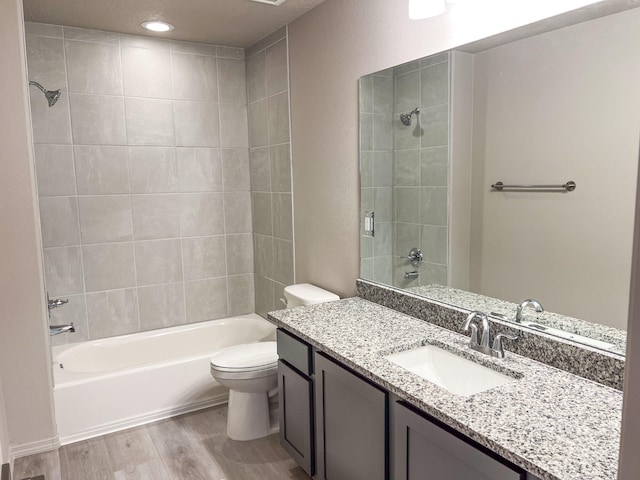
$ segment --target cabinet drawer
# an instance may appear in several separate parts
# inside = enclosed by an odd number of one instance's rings
[[[312,375],[312,365],[311,346],[282,329],[277,329],[277,351],[280,359],[285,361],[303,374],[308,375]]]
[[[421,479],[430,480],[523,480],[527,477],[525,472],[492,454],[480,446],[474,445],[471,440],[465,440],[443,428],[421,414],[417,413],[401,403],[396,403],[394,407],[395,419],[395,480]]]

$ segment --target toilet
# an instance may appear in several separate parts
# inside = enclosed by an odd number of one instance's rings
[[[246,441],[264,437],[272,433],[269,403],[270,393],[274,394],[278,382],[277,375],[278,355],[275,341],[253,343],[236,345],[220,350],[210,360],[211,374],[216,381],[229,389],[227,428],[227,435],[231,440]],[[288,286],[284,290],[286,308],[327,302],[340,299],[337,295],[310,284],[305,283]]]

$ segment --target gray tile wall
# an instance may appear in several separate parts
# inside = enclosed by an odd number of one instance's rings
[[[283,27],[246,50],[247,87],[252,216],[255,254],[255,296],[256,312],[264,316],[266,312],[284,307],[279,299],[283,297],[283,287],[294,283],[294,250],[292,220],[292,187],[289,127],[289,98],[288,51],[286,27]]]
[[[361,277],[403,288],[434,283],[446,285],[448,280],[448,215],[449,137],[449,55],[445,53],[365,76],[360,79],[360,128],[361,212],[375,210],[376,237],[361,236]],[[413,247],[421,248],[425,260],[418,270],[405,259]],[[417,107],[421,108],[419,117],[413,116],[411,126],[402,125],[399,114],[410,112]],[[419,270],[419,278],[405,280],[404,273]]]
[[[394,153],[393,192],[394,213],[393,234],[393,280],[390,284],[403,288],[434,283],[448,285],[448,245],[449,111],[449,66],[448,53],[443,53],[394,68],[395,89],[393,122]],[[424,261],[419,269],[419,279],[404,279],[404,272],[415,270],[409,262],[399,257],[406,257],[412,247],[418,247],[423,251]],[[399,119],[400,113],[412,111],[416,107],[420,108],[419,120],[413,117],[411,126],[404,126]]]
[[[52,297],[69,298],[69,304],[52,312],[52,323],[75,322],[77,333],[55,336],[54,343],[71,342],[254,312],[254,274],[245,62],[243,49],[171,41],[58,26],[27,23],[28,77],[51,89],[61,88],[64,94],[56,105],[49,109],[42,94],[32,86],[30,92],[47,289]],[[283,136],[277,119],[283,100],[269,97],[264,111],[274,124],[273,135]],[[278,90],[281,77],[270,75],[270,91]]]
[[[392,244],[393,220],[393,131],[391,127],[393,110],[394,77],[392,68],[360,78],[360,143],[361,181],[361,277],[388,284],[393,284],[393,249]],[[364,211],[375,211],[375,237],[364,236]]]

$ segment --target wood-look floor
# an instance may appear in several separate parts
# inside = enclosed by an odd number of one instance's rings
[[[226,405],[192,413],[127,430],[64,446],[56,451],[16,459],[13,478],[18,480],[45,474],[45,480],[269,480],[309,480],[307,476],[279,444],[278,435],[247,442],[238,442],[228,439],[225,434],[227,409]]]

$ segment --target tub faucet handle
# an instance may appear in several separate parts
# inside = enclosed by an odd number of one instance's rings
[[[69,324],[65,325],[50,325],[49,327],[51,336],[57,335],[63,333],[75,333],[75,329],[73,321]]]
[[[68,303],[69,301],[67,298],[66,300],[60,299],[49,299],[48,302],[48,309],[50,310],[61,306]]]

